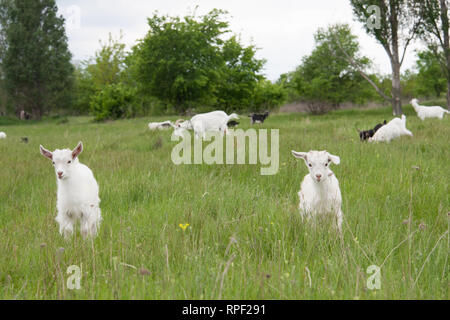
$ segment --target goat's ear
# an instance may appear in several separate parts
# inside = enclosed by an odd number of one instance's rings
[[[73,159],[77,158],[79,154],[83,151],[83,146],[82,142],[79,142],[79,143],[72,152],[72,157]]]
[[[328,153],[329,161],[330,161],[335,164],[338,165],[340,164],[340,157],[338,156],[333,155]]]
[[[307,153],[302,152],[298,152],[291,150],[293,151],[291,151],[294,157],[304,159],[306,162],[307,158]]]
[[[43,147],[44,146],[40,145],[40,153],[45,157],[51,160],[53,160],[53,156],[52,152],[51,152]]]

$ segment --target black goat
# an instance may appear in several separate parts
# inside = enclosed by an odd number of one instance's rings
[[[374,128],[369,130],[361,131],[358,128],[357,131],[359,132],[360,138],[361,141],[365,141],[374,136],[377,131],[383,126],[387,124],[387,123],[386,119],[382,124],[377,124]]]
[[[240,124],[239,123],[239,122],[233,120],[229,122],[228,122],[227,126],[230,127],[235,127]]]
[[[264,114],[260,114],[254,113],[248,116],[251,118],[252,125],[256,123],[264,123],[264,121],[268,118],[269,114],[269,112],[265,112]]]

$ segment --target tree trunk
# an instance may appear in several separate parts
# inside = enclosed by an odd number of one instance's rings
[[[447,109],[450,110],[450,44],[449,27],[448,6],[446,0],[440,0],[441,12],[441,21],[442,25],[443,33],[444,48],[443,48],[446,59],[446,69],[447,85]]]
[[[450,79],[447,79],[447,110],[449,110],[450,112]]]
[[[391,61],[392,67],[392,100],[393,112],[395,116],[397,116],[402,115],[401,96],[401,92],[400,71],[400,63],[394,59],[394,61]]]
[[[392,37],[391,38],[391,42],[392,54],[390,55],[390,59],[392,70],[392,101],[393,113],[396,117],[402,114],[401,99],[401,91],[400,72],[401,64],[399,59],[398,34],[398,20],[396,7],[394,1],[390,1],[390,24]]]

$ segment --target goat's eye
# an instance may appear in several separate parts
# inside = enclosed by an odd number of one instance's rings
[[[69,160],[67,163],[70,164],[72,161]]]
[[[326,163],[325,166],[328,167],[328,163]]]
[[[55,165],[55,162],[52,162],[53,165]]]
[[[308,164],[310,165],[308,166],[312,168],[312,164]]]

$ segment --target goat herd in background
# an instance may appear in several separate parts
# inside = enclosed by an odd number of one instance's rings
[[[82,237],[95,236],[102,220],[100,207],[99,188],[96,180],[91,170],[85,165],[79,162],[78,156],[84,150],[81,141],[74,150],[69,149],[50,151],[40,146],[41,154],[52,161],[57,179],[57,220],[61,235],[67,238],[73,234],[75,224],[80,220]],[[325,151],[311,151],[307,153],[292,151],[293,156],[304,160],[310,173],[304,177],[299,194],[299,208],[302,218],[308,219],[323,214],[331,214],[334,218],[336,228],[340,233],[342,228],[343,214],[341,207],[342,199],[338,180],[330,168],[330,164],[340,164],[340,158]],[[206,138],[206,132],[213,131],[218,131],[222,134],[228,134],[228,127],[237,127],[239,118],[237,114],[228,115],[221,110],[208,113],[195,115],[191,120],[177,120],[174,124],[170,121],[149,123],[149,130],[161,130],[173,128],[175,136],[181,136],[186,131],[193,130],[196,138]],[[395,118],[388,123],[384,122],[376,125],[373,129],[362,131],[358,130],[361,141],[376,142],[388,142],[403,135],[414,136],[406,127],[406,115],[400,118]],[[449,111],[437,106],[429,107],[419,105],[417,99],[413,99],[411,103],[420,119],[433,118],[442,119]],[[268,118],[269,112],[261,114],[254,113],[250,115],[251,124],[262,123]],[[0,131],[0,139],[6,139],[6,134]]]
[[[164,130],[173,128],[175,136],[181,136],[185,130],[193,130],[198,139],[200,136],[205,137],[206,132],[211,131],[219,131],[226,134],[228,127],[235,127],[240,124],[235,120],[239,120],[239,116],[234,113],[228,116],[224,111],[214,111],[212,112],[195,115],[192,119],[187,121],[182,119],[177,120],[174,125],[171,121],[159,122],[151,122],[148,126],[150,130]],[[262,124],[269,117],[269,111],[262,114],[252,113],[250,116],[252,125],[257,123]]]
[[[377,124],[373,129],[362,131],[357,129],[360,135],[361,142],[367,140],[370,142],[389,142],[394,139],[403,135],[413,136],[412,132],[406,129],[406,116],[403,115],[401,118],[395,118],[387,124],[386,119],[383,124]],[[443,119],[444,115],[450,113],[449,111],[439,106],[423,106],[419,105],[417,99],[413,99],[411,103],[418,116],[422,121],[428,118],[436,118]]]

